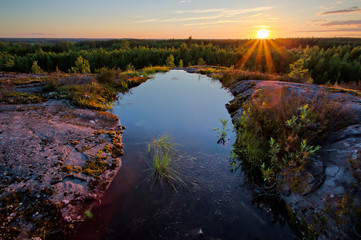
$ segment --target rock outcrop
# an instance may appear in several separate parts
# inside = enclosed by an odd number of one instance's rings
[[[90,208],[101,196],[117,172],[121,164],[120,156],[122,152],[121,134],[124,128],[120,125],[117,117],[110,113],[77,108],[70,105],[65,101],[48,101],[43,103],[31,104],[4,104],[0,105],[0,200],[0,239],[27,238],[44,235],[61,238],[64,229],[71,227],[73,222],[80,221],[91,215]]]
[[[320,239],[342,239],[360,237],[354,224],[346,211],[351,211],[350,206],[360,206],[361,192],[359,187],[361,174],[360,169],[351,164],[350,161],[355,160],[361,161],[361,99],[357,93],[344,91],[339,89],[334,89],[315,85],[270,81],[251,81],[247,80],[233,84],[230,88],[234,98],[227,107],[232,117],[233,122],[237,123],[240,116],[242,116],[242,104],[248,100],[254,93],[258,89],[270,89],[276,92],[278,88],[286,87],[290,93],[301,95],[305,98],[311,98],[321,92],[326,92],[329,100],[342,98],[352,115],[352,120],[348,126],[335,132],[329,133],[325,141],[321,144],[321,149],[310,159],[306,168],[311,177],[309,180],[311,188],[306,191],[302,194],[298,194],[284,189],[280,189],[281,198],[285,201],[289,209],[296,216],[297,220],[305,226]],[[342,221],[338,217],[342,214]]]

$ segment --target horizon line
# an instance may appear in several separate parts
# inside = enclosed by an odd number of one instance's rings
[[[0,39],[49,39],[53,40],[60,39],[70,39],[89,40],[87,39],[94,40],[187,40],[190,38],[134,38],[130,37],[118,38],[111,38],[103,37],[105,38],[99,37],[46,37],[1,37],[0,35]],[[347,36],[349,37],[317,37],[312,36],[308,37],[287,37],[269,38],[265,39],[251,38],[193,38],[192,36],[192,40],[267,40],[288,39],[342,39],[361,39],[361,37]]]

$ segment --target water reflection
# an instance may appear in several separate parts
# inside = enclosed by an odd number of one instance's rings
[[[219,138],[213,128],[223,129],[220,119],[231,122],[230,117],[225,108],[225,104],[232,99],[231,94],[221,87],[220,83],[203,76],[177,71],[172,71],[166,74],[158,74],[152,79],[123,95],[113,111],[127,128],[123,136],[125,148],[122,167],[103,198],[101,205],[93,210],[93,217],[80,227],[74,239],[196,239],[202,237],[213,239],[295,239],[293,233],[281,217],[275,221],[273,214],[257,207],[252,202],[252,195],[241,174],[233,174],[229,162],[230,149],[235,135],[230,130],[224,145],[216,143]],[[167,134],[175,138],[176,142],[180,144],[178,148],[176,171],[187,183],[187,187],[180,188],[177,192],[158,187],[146,181],[148,174],[144,171],[149,168],[149,163],[146,143],[163,134]]]

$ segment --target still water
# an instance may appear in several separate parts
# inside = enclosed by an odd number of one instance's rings
[[[217,132],[212,128],[221,127],[220,119],[227,119],[232,122],[224,105],[232,99],[232,95],[222,87],[220,83],[205,76],[173,70],[165,74],[157,74],[151,79],[127,93],[119,96],[119,100],[112,110],[119,117],[121,124],[127,127],[123,136],[125,153],[122,157],[122,167],[102,199],[100,205],[92,210],[94,216],[79,227],[75,239],[296,239],[295,235],[283,218],[269,210],[260,209],[256,204],[252,204],[252,193],[240,173],[233,173],[229,162],[230,150],[236,134],[230,130],[227,135],[229,139],[224,146],[217,143]],[[176,170],[187,186],[179,186],[176,191],[166,186],[161,187],[147,180],[151,177],[149,169],[151,163],[146,151],[147,144],[154,138],[166,134],[173,137],[177,143]]]

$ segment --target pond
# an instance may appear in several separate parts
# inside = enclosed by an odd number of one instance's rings
[[[112,110],[119,117],[121,124],[127,127],[123,136],[125,153],[122,157],[122,166],[98,206],[92,209],[93,216],[80,226],[74,239],[296,239],[295,234],[282,217],[268,209],[262,209],[252,202],[252,192],[240,173],[234,173],[229,163],[230,150],[235,137],[233,131],[228,131],[226,145],[217,144],[218,137],[214,127],[222,128],[220,119],[228,120],[228,127],[233,128],[225,104],[231,100],[232,96],[219,82],[208,77],[177,70],[173,70],[165,74],[157,74],[151,79],[127,93],[119,95],[119,100]],[[165,185],[161,186],[151,181],[151,163],[146,150],[148,142],[164,134],[172,136],[177,144],[176,167],[177,174],[186,184],[178,185],[175,190]]]

